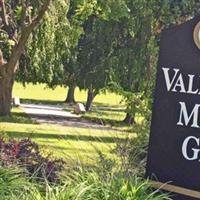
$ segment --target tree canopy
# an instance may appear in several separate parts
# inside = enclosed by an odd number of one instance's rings
[[[76,86],[89,91],[90,99],[91,103],[96,94],[107,88],[124,96],[128,108],[133,100],[133,94],[142,94],[140,100],[145,96],[151,97],[152,92],[152,88],[158,55],[160,35],[161,31],[167,27],[182,23],[198,13],[199,9],[199,3],[194,0],[188,1],[178,0],[174,1],[168,0],[152,0],[148,1],[142,0],[110,0],[106,1],[100,0],[81,0],[69,1],[63,0],[53,1],[50,6],[50,0],[42,1],[5,1],[1,0],[1,23],[0,41],[4,47],[3,50],[6,60],[10,61],[10,56],[13,52],[20,54],[15,56],[15,60],[11,60],[16,64],[20,57],[20,65],[17,77],[17,80],[22,82],[45,83],[50,87],[54,87],[58,85],[68,86],[72,88],[72,94]],[[42,22],[37,29],[33,28],[42,20]],[[20,40],[24,44],[19,48]],[[17,51],[12,51],[14,46]],[[46,10],[49,8],[48,12],[41,12]],[[130,112],[131,108],[126,111]]]
[[[18,63],[22,54],[23,54],[26,44],[31,34],[36,27],[41,21],[51,2],[51,0],[34,1],[24,0],[14,1],[6,0],[0,0],[0,14],[1,18],[0,25],[1,34],[4,40],[3,42],[7,44],[5,49],[7,57],[7,62],[1,65],[0,72],[1,77],[0,82],[0,115],[10,115],[11,105],[12,89],[15,78],[15,74],[18,67]]]

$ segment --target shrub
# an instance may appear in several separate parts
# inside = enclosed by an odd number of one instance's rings
[[[82,169],[74,173],[73,177],[67,179],[67,183],[62,186],[52,187],[54,188],[49,188],[48,192],[47,192],[46,196],[50,200],[109,200],[165,200],[169,199],[166,194],[161,194],[158,190],[154,191],[150,186],[147,181],[144,182],[143,180],[135,176],[131,177],[127,177],[122,174],[120,174],[104,177],[100,176],[97,171],[87,171]]]
[[[149,133],[150,121],[143,121],[143,123],[139,124],[134,124],[133,130],[136,135],[137,136],[131,139],[129,138],[121,143],[117,143],[115,150],[116,153],[120,159],[121,163],[121,165],[123,165],[124,170],[135,174],[135,173],[144,175],[145,166],[147,157],[147,153],[149,138]]]
[[[139,178],[137,174],[133,175],[126,174],[121,168],[115,167],[119,163],[113,162],[111,158],[106,158],[106,156],[99,152],[99,159],[98,166],[89,168],[78,166],[69,174],[62,178],[61,181],[56,184],[51,184],[52,181],[56,181],[58,177],[57,173],[59,170],[56,161],[50,161],[39,153],[38,145],[28,139],[25,139],[18,142],[14,140],[11,140],[7,142],[1,139],[0,146],[1,151],[0,156],[1,156],[0,177],[0,200],[37,200],[105,200],[165,200],[169,199],[165,194],[161,194],[159,190],[153,190],[148,183],[148,181]],[[37,172],[39,178],[46,176],[48,180],[44,182],[35,182],[35,179],[30,178],[20,171],[12,168],[11,166],[16,165],[25,167],[30,174],[36,173],[35,171],[39,171],[41,174]],[[48,176],[49,172],[54,173]]]
[[[30,186],[29,180],[22,176],[22,174],[18,169],[14,168],[8,168],[0,167],[0,199],[2,200],[6,200],[21,199],[22,196],[26,194],[27,194],[27,188],[31,187]]]
[[[23,177],[21,172],[15,169],[11,168],[6,169],[0,166],[0,200],[63,200],[165,200],[169,199],[166,195],[159,193],[159,190],[154,191],[151,189],[147,181],[145,182],[135,176],[127,178],[123,174],[119,174],[112,176],[103,177],[99,175],[97,171],[88,171],[84,169],[74,172],[71,176],[65,177],[65,182],[62,184],[50,185],[46,181],[45,190],[41,190],[41,186],[38,184],[34,184],[29,181],[29,179]]]
[[[6,167],[13,166],[19,166],[25,168],[28,173],[29,176],[35,176],[38,180],[42,180],[46,179],[50,182],[56,182],[58,179],[58,175],[61,170],[62,170],[63,166],[63,161],[61,160],[50,160],[49,157],[44,157],[40,152],[38,144],[35,143],[29,139],[25,139],[18,141],[14,140],[10,140],[6,142],[5,140],[1,138],[0,141],[0,166]]]

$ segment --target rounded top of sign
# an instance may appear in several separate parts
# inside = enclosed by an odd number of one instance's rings
[[[199,21],[195,27],[193,34],[193,38],[196,45],[200,50],[200,23]]]

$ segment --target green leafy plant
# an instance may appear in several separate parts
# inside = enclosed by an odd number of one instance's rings
[[[0,139],[0,166],[5,167],[9,167],[16,166],[20,167],[25,168],[31,178],[33,175],[37,180],[41,181],[45,181],[46,180],[53,183],[54,182],[58,181],[59,177],[59,173],[63,168],[64,161],[60,160],[52,160],[48,157],[44,157],[40,152],[38,144],[37,144],[29,139],[23,139],[19,141],[13,140],[9,140],[7,143],[4,139]]]

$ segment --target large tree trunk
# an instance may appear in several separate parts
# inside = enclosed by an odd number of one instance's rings
[[[7,116],[11,114],[11,109],[12,93],[13,85],[14,81],[13,81],[14,79],[7,76],[5,77],[0,77],[0,115],[3,116]],[[12,75],[11,76],[12,78]]]
[[[88,92],[86,106],[86,111],[90,111],[92,106],[92,103],[94,99],[98,92],[95,91],[91,89],[89,89]]]
[[[65,101],[67,103],[72,104],[76,102],[75,99],[75,92],[76,86],[77,85],[74,84],[70,85],[68,90],[67,97]]]
[[[18,65],[19,60],[24,51],[25,46],[30,35],[34,29],[41,21],[51,2],[51,0],[46,0],[41,6],[34,18],[31,22],[27,22],[26,18],[26,14],[29,8],[29,5],[24,1],[21,2],[22,6],[22,16],[20,20],[20,25],[16,30],[12,30],[13,26],[11,23],[13,19],[12,16],[10,20],[7,19],[9,19],[7,13],[5,0],[2,0],[0,6],[0,15],[2,20],[3,26],[4,31],[10,36],[8,37],[14,41],[15,41],[15,45],[13,46],[11,54],[9,60],[8,58],[8,63],[3,64],[3,62],[0,66],[0,114],[1,116],[5,116],[10,115],[11,111],[12,90],[14,82],[14,76],[16,72]],[[19,29],[20,31],[20,36],[18,40],[15,36],[14,32],[18,33]],[[12,33],[11,35],[9,34]]]
[[[132,125],[134,122],[134,117],[128,113],[127,112],[125,119],[124,118],[123,122],[129,125]]]

